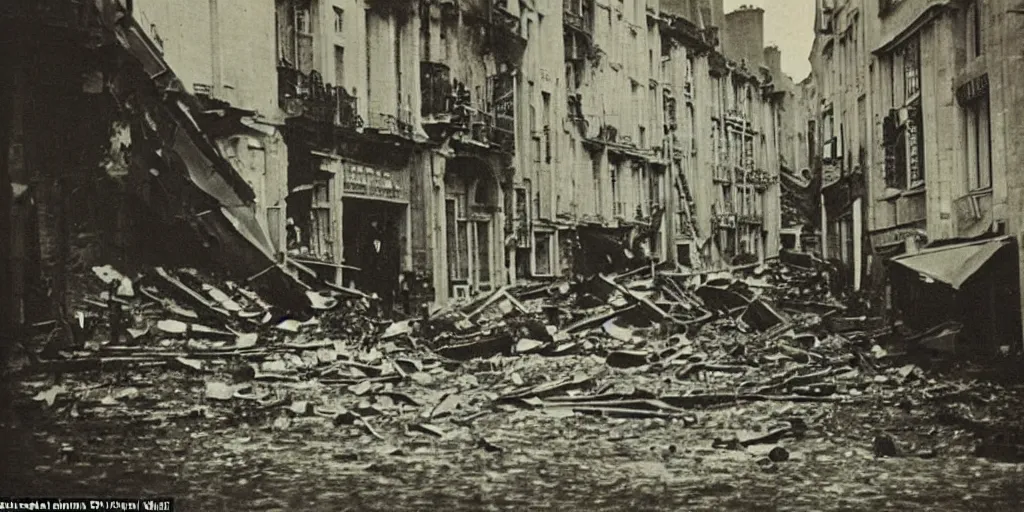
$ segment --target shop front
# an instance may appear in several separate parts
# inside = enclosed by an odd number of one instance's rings
[[[444,221],[445,235],[444,244],[446,249],[448,297],[456,300],[491,291],[503,285],[502,279],[504,254],[499,231],[503,227],[500,221],[501,192],[490,165],[481,159],[470,157],[457,157],[447,161],[444,179]]]
[[[306,153],[307,158],[294,159],[290,175],[291,191],[288,200],[288,242],[290,258],[313,270],[325,281],[356,288],[368,294],[376,293],[382,300],[382,306],[390,308],[398,294],[408,229],[409,178],[407,169],[397,166],[367,165],[339,155],[313,151]]]
[[[404,169],[385,169],[343,160],[340,164],[343,182],[342,191],[342,240],[345,282],[367,293],[379,296],[385,312],[391,310],[400,294],[400,276],[402,272],[408,238],[409,173]]]

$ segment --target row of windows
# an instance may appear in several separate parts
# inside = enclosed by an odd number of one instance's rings
[[[912,188],[924,184],[926,167],[925,154],[923,108],[921,97],[922,80],[921,69],[921,50],[919,37],[913,37],[892,53],[890,62],[888,91],[891,114],[887,121],[883,143],[886,153],[885,175],[887,186],[901,189]],[[971,190],[988,189],[992,184],[991,127],[989,96],[986,90],[974,95],[968,100],[960,102],[963,123],[961,129],[966,145],[964,165],[967,184]],[[981,56],[984,48],[979,3],[974,1],[964,7],[959,24],[962,29],[960,38],[969,60]]]

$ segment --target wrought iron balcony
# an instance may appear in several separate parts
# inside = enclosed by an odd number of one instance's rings
[[[494,125],[494,115],[480,110],[465,106],[460,106],[457,110],[456,123],[467,132],[470,139],[481,144],[490,144],[492,132]]]
[[[293,68],[283,66],[278,68],[279,101],[282,108],[289,116],[303,118],[315,123],[330,124],[344,128],[361,128],[364,122],[358,113],[358,99],[350,94],[342,87],[324,83],[319,72],[313,71],[307,75]]]
[[[403,105],[399,105],[396,111],[390,112],[370,112],[367,127],[380,132],[409,138],[413,137],[414,130],[412,110]]]

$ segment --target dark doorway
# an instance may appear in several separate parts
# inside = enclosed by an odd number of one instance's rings
[[[343,241],[345,265],[355,267],[359,270],[345,270],[345,284],[352,285],[368,294],[376,293],[381,300],[381,305],[385,313],[390,313],[399,284],[402,238],[400,234],[406,209],[404,205],[378,201],[347,198],[343,202]]]

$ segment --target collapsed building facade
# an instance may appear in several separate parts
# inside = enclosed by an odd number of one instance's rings
[[[131,2],[101,1],[91,2],[10,2],[0,12],[4,25],[9,86],[4,88],[4,187],[12,199],[4,234],[12,242],[4,245],[5,273],[5,320],[17,325],[51,321],[70,331],[70,277],[103,261],[192,265],[201,263],[228,270],[257,289],[272,291],[274,302],[286,309],[302,309],[309,286],[277,258],[253,190],[244,173],[218,148],[226,139],[216,135],[220,114],[203,99],[190,93],[133,16]]]
[[[817,171],[823,182],[821,201],[827,255],[846,263],[850,284],[887,292],[887,303],[908,325],[923,329],[953,319],[962,326],[961,338],[978,353],[994,353],[1000,348],[1021,346],[1019,248],[1021,208],[1019,184],[1022,95],[1024,91],[1013,79],[1021,74],[1022,5],[1013,1],[1004,1],[818,0],[812,79],[820,96],[820,105],[809,121],[817,123],[818,149],[822,157]]]
[[[665,5],[639,0],[610,4],[588,0],[524,2],[492,0],[398,2],[341,0],[97,1],[14,2],[3,11],[4,23],[14,27],[9,68],[18,70],[5,90],[4,118],[5,230],[12,240],[6,302],[17,324],[50,319],[63,307],[51,302],[67,284],[64,261],[80,257],[79,268],[108,261],[190,265],[208,259],[294,307],[313,284],[364,290],[411,312],[418,303],[442,304],[523,281],[581,272],[607,271],[641,259],[709,270],[773,257],[780,247],[779,169],[784,91],[777,88],[778,55],[763,51],[763,11],[748,8],[725,16],[720,1],[676,1]],[[18,55],[48,54],[40,66],[29,66]],[[50,119],[70,119],[51,131]]]

